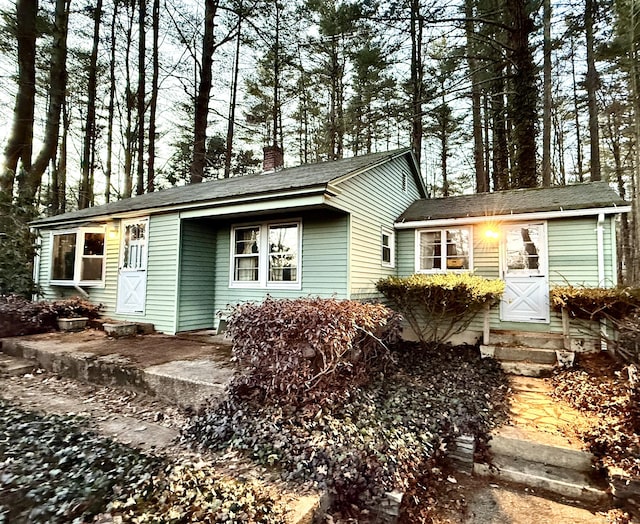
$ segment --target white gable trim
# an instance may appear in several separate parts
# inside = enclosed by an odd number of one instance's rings
[[[617,206],[602,208],[595,208],[568,210],[559,210],[544,212],[521,213],[501,215],[439,219],[401,222],[396,222],[394,226],[397,229],[408,229],[449,226],[456,225],[466,225],[483,223],[502,222],[524,221],[531,220],[544,220],[560,218],[568,218],[597,215],[602,214],[617,214],[631,212],[631,206],[626,206]]]

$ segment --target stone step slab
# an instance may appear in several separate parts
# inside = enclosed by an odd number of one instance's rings
[[[534,489],[540,489],[544,491],[586,503],[595,504],[602,504],[610,498],[606,489],[595,484],[589,475],[569,469],[535,462],[530,462],[519,458],[500,456],[495,456],[492,465],[476,463],[473,470],[476,475],[489,477],[500,480],[521,484]]]
[[[494,344],[479,347],[483,358],[492,357],[499,360],[510,361],[524,361],[543,364],[556,364],[557,360],[556,349],[550,349],[531,347],[508,345],[500,345]]]
[[[570,446],[567,441],[558,436],[529,429],[510,426],[504,426],[493,433],[489,445],[494,455],[515,458],[528,462],[535,462],[543,464],[577,471],[588,475],[593,471],[594,455],[589,452]]]
[[[534,363],[525,361],[499,361],[504,373],[529,377],[547,377],[551,376],[555,368],[555,366],[551,364]]]
[[[562,334],[518,331],[498,330],[492,330],[490,333],[490,344],[499,345],[506,345],[530,347],[549,349],[564,349],[564,338]]]

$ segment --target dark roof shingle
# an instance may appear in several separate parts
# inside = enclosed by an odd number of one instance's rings
[[[410,151],[406,148],[396,150],[337,160],[308,164],[282,170],[274,173],[260,174],[217,180],[167,189],[117,201],[111,203],[40,219],[32,223],[37,226],[82,219],[177,205],[188,205],[228,198],[268,194],[291,190],[326,186],[331,181],[354,172],[374,165],[384,160]]]
[[[623,206],[628,204],[605,182],[591,182],[579,184],[546,188],[523,189],[431,199],[423,199],[416,201],[398,218],[397,222],[406,222],[473,217],[495,216],[526,213]]]

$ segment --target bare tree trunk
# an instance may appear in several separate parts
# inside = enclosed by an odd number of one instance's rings
[[[88,99],[82,162],[82,175],[80,185],[78,199],[78,206],[80,210],[89,207],[93,190],[91,186],[90,179],[91,165],[93,156],[92,151],[95,138],[95,130],[96,108],[95,104],[97,85],[97,61],[98,49],[100,38],[99,34],[102,14],[102,0],[98,0],[93,14],[94,22],[93,43],[89,66],[89,73],[87,91],[87,97]]]
[[[467,55],[467,61],[471,78],[471,90],[474,150],[473,148],[475,173],[476,179],[476,193],[489,192],[488,175],[484,167],[483,136],[480,82],[478,76],[477,63],[475,57],[475,31],[473,19],[474,16],[472,0],[465,0],[465,16],[466,20],[465,24]]]
[[[158,47],[159,35],[159,22],[160,4],[159,0],[153,0],[152,15],[153,46],[152,53],[152,80],[150,104],[149,129],[149,135],[147,177],[147,192],[153,192],[155,189],[155,153],[156,131],[156,119],[159,77],[159,51]]]
[[[109,93],[108,113],[107,136],[107,154],[105,176],[105,202],[110,203],[112,168],[113,146],[113,127],[116,85],[115,72],[115,64],[116,36],[115,32],[118,9],[118,2],[113,2],[113,13],[111,23],[110,61],[109,68],[109,76],[110,80]]]
[[[572,75],[573,97],[573,104],[576,132],[576,156],[578,181],[583,183],[583,172],[584,174],[583,166],[582,143],[580,126],[579,111],[577,88],[577,82],[575,66],[575,44],[572,35],[571,37],[571,57]]]
[[[49,105],[46,118],[44,140],[41,148],[30,169],[23,171],[24,179],[19,174],[19,197],[22,202],[32,202],[40,188],[42,177],[50,162],[55,157],[59,138],[61,110],[66,96],[66,67],[69,0],[56,0],[55,17],[53,28],[53,41],[51,51],[51,57],[49,77]]]
[[[131,89],[130,62],[133,28],[133,21],[135,10],[135,2],[131,2],[131,13],[129,16],[126,38],[125,61],[125,87],[126,121],[124,152],[124,181],[123,198],[128,198],[132,196],[133,180],[133,174],[132,170],[133,164],[133,158],[134,138],[132,121],[133,117],[134,101],[134,95]]]
[[[551,75],[552,71],[551,62],[551,0],[543,0],[543,30],[544,34],[543,43],[543,133],[542,168],[542,187],[549,187],[551,184],[551,131],[552,127],[551,116],[551,106],[552,102],[551,89]]]
[[[23,170],[30,170],[33,142],[33,137],[36,72],[35,68],[36,50],[36,18],[38,6],[36,0],[16,0],[16,32],[18,47],[18,91],[16,96],[12,129],[4,153],[4,162],[3,171],[0,175],[0,190],[11,199],[13,192],[18,163],[21,160]]]
[[[424,66],[422,58],[422,52],[424,20],[421,14],[421,9],[420,0],[412,0],[411,7],[411,18],[410,22],[411,44],[412,45],[411,56],[411,146],[419,165],[421,160],[423,132],[423,120],[422,109]]]
[[[146,69],[145,65],[146,51],[146,0],[139,0],[139,14],[138,27],[139,35],[138,58],[138,80],[137,103],[138,122],[137,133],[137,173],[136,194],[140,195],[144,193],[145,189],[144,181],[145,177],[144,153],[145,137],[145,109]]]
[[[597,91],[599,88],[599,77],[595,65],[595,47],[593,26],[597,0],[586,0],[584,17],[586,41],[587,75],[586,73],[585,86],[587,93],[589,120],[590,154],[590,165],[591,181],[596,181],[601,180],[601,166],[600,161],[598,115],[597,100]]]
[[[242,19],[239,19],[238,24],[238,31],[236,42],[233,76],[231,88],[231,98],[230,102],[225,152],[225,158],[224,177],[229,178],[231,174],[231,165],[233,149],[233,145],[235,121],[235,113],[237,101],[237,93],[239,70],[239,61],[241,42],[241,25]]]
[[[511,58],[514,67],[513,76],[513,90],[511,108],[511,115],[513,122],[513,140],[515,148],[515,155],[513,159],[513,186],[517,188],[529,188],[537,186],[536,160],[535,125],[537,118],[537,92],[535,78],[535,67],[529,43],[529,36],[534,28],[533,22],[527,11],[525,0],[507,0],[506,8],[511,18],[510,44],[511,50]]]

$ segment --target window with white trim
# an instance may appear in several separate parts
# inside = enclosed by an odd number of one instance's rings
[[[231,265],[231,273],[230,286],[235,287],[296,288],[300,288],[301,269],[300,265],[301,241],[301,224],[299,220],[294,222],[272,223],[244,226],[236,226],[232,228]]]
[[[57,285],[77,285],[90,286],[103,285],[104,281],[105,253],[105,228],[80,228],[74,230],[52,233],[52,252],[51,283]]]
[[[393,268],[395,265],[395,239],[394,230],[383,227],[381,229],[381,265],[384,267],[388,267]]]
[[[417,230],[417,253],[416,268],[417,272],[425,273],[455,271],[467,271],[471,269],[472,265],[471,234],[470,227],[422,230]]]

